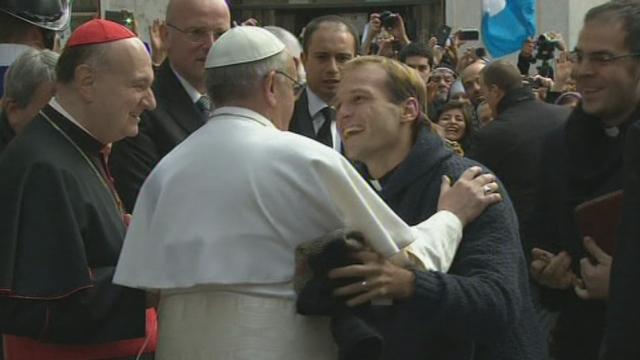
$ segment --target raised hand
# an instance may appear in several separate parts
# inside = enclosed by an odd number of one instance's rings
[[[162,32],[164,27],[166,26],[165,22],[159,19],[155,19],[149,28],[150,43],[152,60],[153,64],[158,65],[164,61],[166,57],[166,45],[162,36]]]
[[[555,63],[556,67],[555,74],[555,81],[554,85],[552,89],[554,91],[563,92],[567,83],[571,77],[573,67],[573,63],[569,59],[569,53],[565,51],[560,53]]]

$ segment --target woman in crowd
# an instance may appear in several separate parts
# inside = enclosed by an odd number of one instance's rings
[[[437,119],[437,123],[443,130],[444,138],[452,142],[458,143],[462,149],[462,155],[464,154],[464,150],[468,150],[470,148],[473,129],[472,122],[472,114],[469,102],[464,100],[453,100],[446,103],[438,115]]]

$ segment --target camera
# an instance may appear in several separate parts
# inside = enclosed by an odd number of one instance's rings
[[[458,39],[464,41],[470,40],[471,41],[475,41],[479,40],[479,30],[475,29],[461,29],[457,34]]]
[[[531,76],[524,76],[523,79],[523,85],[528,86],[533,89],[537,89],[541,87],[542,87],[542,83],[540,79],[539,78],[537,79]]]
[[[539,74],[544,77],[550,78],[554,78],[554,72],[548,61],[554,59],[554,51],[561,48],[560,41],[556,39],[554,35],[550,33],[542,33],[538,38],[536,42],[537,51],[536,55],[536,59],[542,60],[542,64],[537,67]]]
[[[390,11],[386,10],[388,11],[383,11],[380,15],[380,19],[384,28],[389,29],[394,28],[398,21],[398,15],[395,14]]]
[[[559,48],[559,41],[549,34],[547,33],[542,33],[538,38],[536,42],[537,51],[536,58],[540,60],[546,61],[550,60],[554,58],[554,51]]]

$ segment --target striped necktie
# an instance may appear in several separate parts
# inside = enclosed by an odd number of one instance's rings
[[[197,107],[205,116],[207,118],[209,117],[211,110],[211,101],[207,95],[202,95],[195,103]]]

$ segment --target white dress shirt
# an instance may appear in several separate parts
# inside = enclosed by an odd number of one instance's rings
[[[304,90],[307,91],[308,104],[309,114],[311,115],[314,131],[316,135],[323,124],[324,124],[325,118],[322,112],[323,109],[329,106],[321,99],[308,87]],[[333,146],[334,149],[339,152],[341,151],[341,138],[339,133],[337,127],[336,121],[332,121],[330,129],[332,138]]]
[[[171,64],[170,65],[171,69],[175,75],[194,104],[205,94],[202,94],[193,86],[177,72]]]

